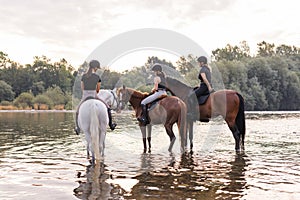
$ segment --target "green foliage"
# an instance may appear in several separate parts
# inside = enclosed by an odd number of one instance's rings
[[[223,60],[231,61],[236,60],[241,60],[245,58],[250,57],[250,48],[245,40],[240,43],[240,46],[233,46],[229,44],[227,44],[225,48],[218,48],[212,52],[214,60],[218,61]]]
[[[10,101],[12,101],[14,98],[15,93],[13,91],[11,86],[4,81],[2,80],[0,80],[0,102],[5,100]]]
[[[176,61],[177,67],[177,71],[178,69],[180,73],[184,75],[188,74],[191,70],[192,71],[197,65],[198,67],[197,58],[190,54],[186,59],[184,56],[181,56],[177,62]]]
[[[15,99],[14,104],[15,106],[23,108],[29,107],[33,107],[33,103],[34,97],[32,93],[25,92],[23,93],[22,93]]]
[[[31,90],[34,95],[37,95],[43,93],[45,90],[44,85],[45,85],[43,81],[38,81],[40,82],[34,82],[31,87]]]
[[[54,103],[53,102],[47,95],[43,94],[40,94],[38,95],[34,98],[33,103],[38,104],[45,104],[49,106],[49,108],[52,108]]]
[[[46,92],[43,94],[46,96],[50,99],[51,99],[54,105],[64,105],[66,103],[66,99],[65,95],[61,89],[60,87],[56,86],[48,88]]]
[[[245,99],[246,110],[300,110],[300,48],[293,46],[283,45],[275,46],[264,41],[257,44],[258,50],[256,56],[250,56],[250,49],[247,42],[243,41],[238,45],[227,45],[223,48],[219,48],[212,52],[213,62],[208,64],[212,67],[213,83],[214,89],[233,89],[241,93]],[[24,108],[33,106],[33,103],[46,104],[51,108],[57,105],[65,105],[65,109],[72,109],[72,101],[79,101],[81,98],[81,91],[80,82],[82,74],[85,73],[88,66],[86,62],[76,71],[64,58],[57,62],[53,63],[45,56],[35,57],[32,65],[28,64],[24,66],[17,63],[9,59],[8,55],[0,51],[0,102],[14,101],[14,104]],[[153,86],[153,79],[151,69],[153,63],[162,63],[163,69],[167,76],[180,79],[191,86],[198,86],[199,82],[198,78],[199,68],[194,55],[189,55],[186,57],[180,57],[176,64],[176,68],[172,63],[153,56],[148,58],[143,66],[139,67],[135,67],[122,73],[111,71],[107,69],[101,69],[96,72],[100,74],[102,81],[101,88],[106,89],[112,89],[116,87],[126,86],[146,92],[150,92]]]
[[[258,46],[258,56],[266,57],[275,55],[275,45],[273,44],[268,43],[264,41],[261,41],[263,42],[257,44]]]
[[[108,89],[114,89],[119,80],[121,75],[120,74],[116,72],[112,72],[109,70],[104,70],[104,71],[101,76],[101,88]]]
[[[1,101],[0,104],[2,106],[11,106],[12,104],[12,102],[6,101]]]

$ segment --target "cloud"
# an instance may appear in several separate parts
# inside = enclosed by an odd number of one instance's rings
[[[299,15],[298,8],[292,0],[287,0],[283,2],[278,2],[271,0],[255,0],[251,1],[235,0],[154,0],[150,1],[144,0],[129,0],[125,1],[113,0],[66,0],[62,1],[56,0],[32,0],[28,1],[20,0],[1,1],[0,14],[2,28],[0,32],[0,41],[2,45],[6,42],[5,38],[9,33],[10,39],[15,37],[17,42],[27,44],[24,40],[34,41],[38,47],[34,53],[39,52],[51,56],[69,57],[72,61],[76,60],[76,64],[80,64],[95,48],[105,41],[118,34],[135,29],[144,28],[163,28],[179,32],[195,40],[201,44],[209,51],[215,48],[221,48],[228,43],[236,44],[242,40],[257,42],[269,39],[283,43],[299,45]],[[9,49],[10,45],[4,48]]]

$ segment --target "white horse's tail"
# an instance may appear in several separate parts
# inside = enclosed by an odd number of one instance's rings
[[[95,158],[96,160],[100,160],[100,156],[99,139],[99,132],[100,128],[99,125],[99,121],[97,113],[98,107],[97,109],[96,103],[93,103],[91,110],[90,130],[91,135],[92,151],[93,153],[94,151]]]

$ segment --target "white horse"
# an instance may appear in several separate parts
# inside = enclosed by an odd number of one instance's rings
[[[87,144],[87,159],[90,160],[90,152],[92,155],[92,159],[91,161],[93,165],[96,160],[100,160],[104,155],[104,154],[106,131],[109,120],[108,117],[107,107],[104,103],[99,100],[94,99],[90,99],[83,102],[80,107],[79,110],[78,120],[78,124],[81,130],[85,133],[85,137]]]
[[[116,88],[112,90],[102,89],[100,90],[97,95],[98,97],[99,98],[109,105],[111,109],[117,112],[120,112],[120,106],[118,98],[116,92]]]
[[[100,90],[97,95],[102,101],[95,99],[86,100],[80,105],[78,119],[78,124],[81,130],[85,133],[85,137],[87,144],[87,157],[90,161],[90,152],[92,155],[92,163],[94,164],[96,160],[100,160],[104,155],[105,141],[106,133],[106,129],[109,121],[108,116],[107,106],[114,110],[119,110],[119,103],[118,99],[116,95],[116,90]]]

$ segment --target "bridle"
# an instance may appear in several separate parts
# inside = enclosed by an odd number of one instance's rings
[[[115,101],[117,104],[117,108],[113,110],[119,110],[120,106],[120,102],[114,92],[112,90],[110,91],[113,96],[113,100],[112,105],[113,105]]]

